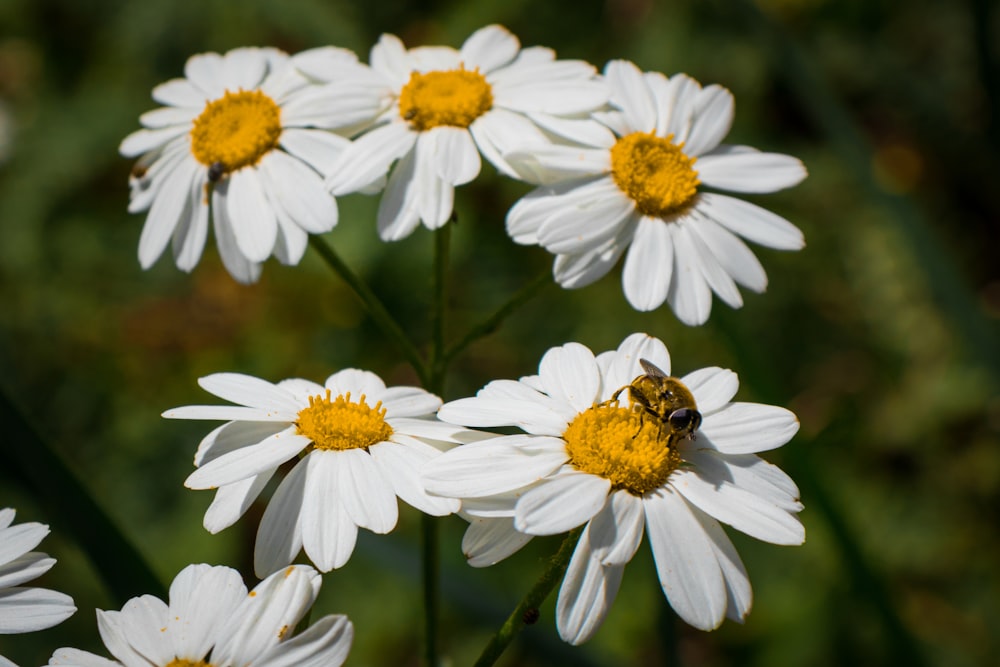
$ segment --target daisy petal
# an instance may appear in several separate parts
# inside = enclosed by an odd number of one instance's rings
[[[745,402],[738,402],[726,406],[716,412],[706,416],[699,431],[710,439],[713,445],[718,451],[728,454],[741,454],[754,453],[774,449],[783,445],[791,439],[799,429],[799,423],[794,413],[781,407]]]
[[[474,32],[463,44],[460,51],[461,60],[468,69],[478,69],[481,73],[485,74],[505,65],[516,57],[520,48],[520,43],[516,36],[500,25],[489,25]]]
[[[669,487],[665,487],[643,498],[648,533],[661,586],[675,612],[687,623],[699,629],[710,630],[719,626],[725,616],[727,599],[725,583],[710,540],[682,496]]]
[[[258,281],[261,271],[261,264],[250,260],[244,256],[238,246],[233,226],[227,207],[227,196],[229,184],[229,178],[224,182],[215,186],[212,196],[212,214],[215,235],[220,255],[224,265],[231,275],[238,281],[245,284],[250,284]]]
[[[351,143],[348,139],[332,133],[304,128],[284,128],[280,140],[280,145],[291,155],[303,161],[324,176],[328,175],[340,154]]]
[[[658,308],[666,299],[672,276],[674,252],[672,239],[666,222],[642,215],[626,256],[622,276],[623,290],[629,303],[639,311],[649,311]]]
[[[194,160],[181,160],[170,174],[166,176],[152,204],[140,238],[138,253],[140,265],[147,270],[161,255],[178,225],[181,217],[191,214],[189,207],[192,184],[197,177],[198,167]]]
[[[532,484],[546,477],[561,467],[567,459],[561,439],[538,436],[506,436],[455,448],[427,463],[422,471],[422,480],[428,492],[442,496],[459,498],[488,496],[509,491]],[[536,446],[547,443],[548,449],[540,448],[533,452],[527,451],[521,444]]]
[[[30,552],[21,556],[5,561],[0,560],[3,564],[0,568],[0,590],[12,588],[33,580],[50,570],[57,561],[40,552]]]
[[[81,650],[70,648],[60,648],[55,650],[49,661],[49,665],[65,667],[121,667],[121,663],[104,658]],[[18,667],[13,663],[6,660],[0,655],[0,667]]]
[[[259,475],[217,488],[216,494],[203,519],[203,526],[210,534],[215,534],[232,525],[243,516],[266,486],[272,476],[271,472]]]
[[[574,472],[549,479],[524,494],[516,503],[515,529],[533,535],[551,535],[563,533],[588,521],[603,508],[607,501],[611,486],[610,481],[602,477],[580,472]]]
[[[729,90],[717,85],[710,85],[701,90],[694,102],[694,113],[691,127],[684,144],[684,152],[688,155],[699,156],[715,148],[730,131],[734,115],[734,99]]]
[[[267,183],[268,197],[283,207],[295,224],[310,233],[319,234],[327,232],[334,228],[338,221],[338,210],[336,202],[324,188],[322,182],[316,172],[298,160],[281,151],[272,151],[259,164],[259,173],[261,181]]]
[[[436,175],[445,182],[453,186],[461,185],[473,181],[480,172],[481,160],[475,144],[468,130],[461,128],[442,126],[433,129],[427,133],[429,148],[433,157],[431,161]]]
[[[220,97],[224,94],[226,84],[223,77],[223,57],[216,53],[206,53],[190,56],[185,65],[185,77],[209,99],[214,99]]]
[[[338,196],[357,191],[387,173],[392,162],[407,154],[416,141],[418,133],[412,132],[404,122],[392,122],[386,125],[374,129],[356,139],[343,150],[328,174],[325,186]]]
[[[707,367],[687,374],[681,380],[688,388],[694,396],[699,410],[703,415],[717,411],[726,406],[735,395],[739,386],[738,376],[730,370],[717,367]]]
[[[51,627],[62,622],[76,611],[72,598],[62,593],[40,588],[24,588],[14,587],[0,591],[0,634],[16,634],[35,631]]]
[[[697,164],[700,180],[707,186],[731,191],[747,193],[768,193],[791,187],[801,182],[807,175],[806,169],[800,160],[791,156],[774,153],[753,152],[749,153],[718,155],[709,154],[699,157]]]
[[[314,451],[307,458],[308,466],[301,517],[303,545],[308,556],[319,569],[324,572],[341,567],[346,564],[353,552],[357,536],[357,523],[349,516],[344,504],[345,493],[340,484],[340,469],[345,462],[341,452]]]
[[[377,227],[380,238],[384,241],[393,241],[400,240],[410,235],[419,224],[420,218],[418,206],[419,189],[415,184],[416,159],[415,152],[410,152],[401,158],[390,175],[386,189],[381,199],[377,213]]]
[[[669,228],[672,235],[675,261],[671,284],[668,293],[668,300],[677,317],[685,324],[692,326],[702,325],[707,320],[711,310],[712,292],[699,267],[697,259],[697,252],[688,234],[679,232],[676,224]]]
[[[405,386],[397,386],[388,389],[379,397],[386,409],[386,418],[409,417],[421,417],[433,414],[441,407],[442,403],[441,399],[421,388]]]
[[[625,565],[630,561],[638,548],[644,531],[644,514],[642,500],[627,492],[612,492],[604,508],[593,517],[588,527],[591,555],[604,566]]]
[[[767,277],[759,261],[749,248],[734,234],[709,217],[701,216],[697,225],[690,225],[690,231],[699,237],[704,245],[711,249],[713,256],[735,282],[759,293],[763,292],[767,285]]]
[[[186,78],[176,78],[158,85],[152,90],[152,99],[162,104],[175,107],[183,107],[195,109],[201,109],[209,100],[202,92],[198,90]]]
[[[651,362],[666,374],[670,376],[671,362],[666,346],[658,339],[642,333],[633,333],[624,340],[613,354],[604,373],[604,385],[601,396],[601,400],[609,400],[615,391],[628,385],[645,372],[640,363],[641,358]]]
[[[0,563],[6,563],[26,554],[36,547],[49,532],[48,526],[33,522],[28,522],[3,530],[3,540],[0,544]]]
[[[341,502],[354,523],[359,526],[380,534],[388,533],[395,527],[398,517],[398,503],[392,487],[384,478],[378,466],[369,453],[361,449],[354,449],[330,454],[337,457],[338,483]]]
[[[692,513],[697,518],[709,539],[725,581],[727,597],[727,618],[742,623],[752,607],[752,590],[747,572],[735,548],[718,522],[696,508],[692,507]]]
[[[600,386],[600,378],[593,353],[590,349],[578,343],[569,343],[563,346],[550,349],[542,358],[539,367],[539,376],[547,394],[558,401],[565,402],[572,406],[576,412],[583,412],[595,403]]]
[[[491,566],[503,560],[519,550],[531,540],[532,536],[517,531],[514,527],[512,518],[473,518],[463,537],[462,550],[470,566],[478,568]]]
[[[256,537],[254,551],[254,571],[257,577],[262,578],[290,564],[302,548],[303,538],[302,515],[305,496],[304,487],[306,481],[309,455],[306,459],[297,463],[281,482],[267,505],[261,519]]]
[[[701,193],[699,197],[698,210],[731,231],[751,241],[767,247],[783,250],[798,250],[805,246],[802,231],[783,218],[767,210],[745,201],[723,195],[712,193]]]
[[[229,178],[229,189],[226,198],[227,211],[233,226],[236,243],[241,253],[252,262],[263,262],[273,251],[278,231],[278,226],[274,211],[267,200],[257,169],[253,167],[246,167],[231,174]]]
[[[512,178],[520,178],[513,168],[507,163],[505,155],[517,146],[539,144],[548,142],[544,133],[533,123],[522,115],[505,109],[495,107],[478,118],[470,125],[469,130],[483,156],[502,173]]]
[[[621,108],[632,131],[652,131],[656,123],[656,112],[652,96],[640,70],[633,63],[623,60],[612,60],[605,66],[605,78],[611,90],[611,103]]]
[[[291,428],[272,436],[258,443],[224,455],[206,463],[191,474],[185,481],[185,486],[192,489],[209,489],[236,482],[261,473],[270,472],[299,453],[312,442],[308,437],[294,433]]]
[[[353,626],[345,615],[329,615],[320,619],[295,636],[272,647],[253,662],[268,667],[339,667],[346,661],[353,639]]]
[[[236,373],[216,373],[198,379],[199,386],[218,397],[236,404],[260,409],[293,413],[297,414],[304,406],[287,392],[267,381],[248,375]]]
[[[577,545],[566,572],[558,595],[556,613],[557,627],[561,638],[571,644],[577,645],[588,641],[601,625],[618,592],[624,570],[624,566],[604,566],[589,551],[588,529],[585,529]]]
[[[237,571],[226,567],[213,567],[203,564],[186,566],[172,581],[169,592],[168,636],[172,644],[174,654],[180,656],[207,656],[217,639],[221,627],[240,604],[247,593],[247,589]]]
[[[419,446],[417,440],[409,446],[391,442],[383,442],[369,448],[370,456],[377,465],[386,480],[391,483],[394,494],[408,504],[425,513],[434,516],[443,516],[459,511],[460,500],[429,495],[421,481],[419,472],[426,463],[440,455],[439,451],[428,445]]]

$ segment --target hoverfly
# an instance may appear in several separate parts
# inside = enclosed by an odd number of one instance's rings
[[[660,427],[668,430],[669,442],[689,436],[698,429],[702,421],[702,415],[697,409],[695,400],[689,389],[676,378],[669,376],[653,363],[645,359],[640,359],[640,364],[646,373],[634,379],[630,384],[619,389],[613,395],[611,400],[616,401],[621,393],[628,388],[631,403],[640,413],[640,419],[648,417],[654,419]]]
[[[208,181],[211,183],[216,183],[222,178],[225,173],[225,165],[221,161],[217,161],[209,166],[207,174]]]

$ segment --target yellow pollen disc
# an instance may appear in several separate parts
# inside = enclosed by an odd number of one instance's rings
[[[634,132],[619,139],[611,150],[611,172],[616,185],[636,203],[636,207],[642,214],[654,217],[668,217],[689,207],[693,201],[700,183],[697,172],[693,167],[697,158],[687,156],[682,150],[683,144],[673,144],[673,135],[662,138],[650,133]]]
[[[165,665],[165,667],[212,667],[211,663],[209,663],[202,661],[195,661],[177,658]]]
[[[477,70],[469,71],[462,67],[456,70],[423,72],[412,72],[409,82],[402,89],[399,99],[399,110],[402,118],[410,122],[413,129],[423,131],[439,126],[450,126],[466,128],[477,118],[491,109],[493,105],[492,88]]]
[[[220,162],[226,173],[257,163],[261,157],[276,147],[281,134],[280,107],[267,95],[260,91],[241,91],[234,93],[227,91],[223,97],[209,102],[197,118],[190,133],[192,153],[199,162],[208,167]]]
[[[388,439],[394,431],[384,420],[386,410],[380,401],[373,407],[368,407],[364,393],[358,402],[352,404],[350,391],[331,400],[331,392],[328,388],[325,395],[309,397],[309,406],[300,411],[296,423],[298,433],[310,438],[316,448],[328,450],[345,450],[359,448],[366,448]]]
[[[676,447],[669,446],[668,433],[653,419],[642,419],[641,412],[612,403],[597,404],[576,416],[563,434],[570,462],[576,469],[603,477],[611,481],[613,490],[623,489],[637,496],[641,496],[663,485],[672,472],[680,466],[681,459]]]

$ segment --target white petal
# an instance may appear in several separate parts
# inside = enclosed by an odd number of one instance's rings
[[[338,210],[335,200],[324,188],[322,182],[316,172],[298,160],[281,151],[272,151],[259,164],[259,174],[261,181],[266,181],[268,186],[266,190],[269,198],[278,200],[281,206],[298,226],[311,233],[317,234],[329,231],[335,227],[338,221]]]
[[[712,291],[716,293],[726,304],[733,308],[739,308],[743,305],[742,297],[735,283],[716,257],[713,249],[692,229],[703,221],[697,211],[692,211],[687,219],[681,222],[675,236],[684,238],[682,243],[694,252],[697,258],[697,263],[702,275]]]
[[[267,381],[248,375],[236,373],[216,373],[198,379],[199,386],[218,397],[240,405],[267,410],[288,412],[297,414],[305,406],[286,391]]]
[[[720,525],[713,519],[693,506],[692,513],[697,518],[709,539],[726,583],[727,601],[727,618],[742,623],[752,606],[752,591],[746,570],[736,550]]]
[[[165,128],[153,130],[141,129],[125,137],[119,146],[119,153],[125,157],[136,157],[149,151],[163,147],[170,142],[186,134],[188,126],[174,126]]]
[[[407,446],[391,442],[383,442],[369,448],[370,455],[382,473],[384,478],[392,487],[393,493],[408,504],[425,513],[435,516],[444,516],[458,511],[460,503],[457,499],[443,498],[427,494],[420,477],[420,472],[424,464],[440,455],[439,451],[428,445],[420,446]]]
[[[483,497],[506,492],[532,484],[548,476],[560,468],[567,460],[562,441],[555,438],[535,436],[506,436],[455,448],[427,463],[422,470],[422,479],[427,492],[452,498]],[[533,446],[534,450],[529,449],[521,444]]]
[[[799,429],[799,423],[793,412],[780,407],[753,403],[739,402],[728,405],[716,412],[705,416],[699,432],[704,434],[718,451],[730,454],[741,454],[761,452],[777,448],[789,441]]]
[[[191,56],[185,64],[185,77],[209,99],[214,99],[224,95],[226,83],[223,78],[223,57],[216,53],[204,53]]]
[[[291,155],[303,161],[325,177],[329,174],[338,157],[350,143],[348,139],[329,132],[309,129],[286,128],[281,132],[280,145]]]
[[[72,598],[62,593],[40,588],[26,588],[14,587],[0,591],[0,634],[15,634],[35,631],[51,627],[62,622],[76,611]]]
[[[539,365],[539,375],[546,392],[552,398],[569,404],[578,412],[582,412],[593,406],[597,399],[601,380],[592,350],[578,343],[569,343],[562,346],[552,348],[545,353]]]
[[[728,133],[734,117],[734,99],[729,90],[717,85],[710,85],[701,90],[694,102],[695,108],[691,128],[685,141],[683,149],[686,155],[697,156],[715,148]]]
[[[474,32],[464,43],[460,51],[462,61],[469,70],[478,68],[481,73],[485,74],[506,64],[515,58],[520,48],[519,39],[502,26],[498,25],[489,25]]]
[[[666,300],[674,267],[674,251],[672,237],[667,227],[669,223],[642,215],[626,256],[622,276],[623,290],[629,303],[639,311],[649,311],[658,308]]]
[[[389,388],[379,397],[386,409],[386,418],[407,417],[421,417],[434,414],[443,404],[440,398],[419,387],[399,386]]]
[[[434,128],[426,133],[435,173],[440,179],[453,186],[461,185],[473,181],[480,171],[481,165],[479,153],[469,131],[462,128],[443,126]]]
[[[588,521],[603,508],[608,499],[611,483],[607,479],[586,473],[578,472],[552,478],[526,492],[516,503],[515,529],[533,535],[553,535],[568,531]]]
[[[141,114],[139,121],[144,127],[153,129],[167,127],[177,125],[185,125],[186,129],[190,127],[189,125],[199,113],[199,109],[168,107],[161,107]]]
[[[661,586],[671,605],[681,619],[698,629],[711,630],[720,625],[726,613],[727,595],[724,580],[711,543],[701,525],[683,498],[669,487],[660,489],[644,498],[647,529]]]
[[[57,561],[40,552],[30,552],[18,557],[5,561],[0,560],[3,564],[0,568],[0,590],[7,589],[23,584],[37,578],[52,568]]]
[[[707,186],[736,192],[755,193],[768,193],[791,187],[801,182],[807,175],[806,169],[799,159],[787,155],[763,152],[718,155],[710,154],[699,157],[697,165],[700,180]]]
[[[519,550],[531,540],[532,536],[517,531],[514,527],[512,518],[472,518],[463,538],[462,550],[470,566],[479,568],[490,566],[508,557]]]
[[[344,463],[338,452],[326,452],[314,451],[306,459],[308,470],[305,486],[301,517],[303,545],[308,556],[317,567],[324,572],[341,567],[347,562],[353,552],[357,536],[357,524],[348,514],[344,505],[345,493],[340,484],[340,469]]]
[[[169,598],[168,633],[175,655],[193,659],[202,659],[207,656],[218,638],[219,631],[247,594],[247,590],[238,571],[228,567],[200,564],[186,566],[174,579],[170,587]]]
[[[617,262],[630,241],[639,218],[635,214],[626,219],[626,223],[620,234],[597,248],[582,253],[557,255],[553,265],[553,279],[566,289],[575,289],[587,286],[607,274]]]
[[[767,277],[759,261],[749,248],[734,234],[709,217],[702,216],[695,224],[689,226],[691,233],[696,234],[711,251],[719,263],[736,282],[758,293],[763,292],[767,285]]]
[[[566,572],[558,596],[556,613],[559,635],[566,642],[577,645],[589,640],[601,625],[618,592],[625,566],[604,566],[589,551],[588,528],[582,533]]]
[[[704,415],[721,409],[726,406],[735,395],[739,387],[739,382],[737,374],[730,370],[717,367],[707,367],[690,373],[681,378],[694,397],[699,411]]]
[[[466,426],[477,427],[516,426],[530,434],[560,436],[573,416],[565,412],[558,412],[546,403],[556,403],[552,401],[545,401],[542,394],[536,394],[535,400],[496,400],[481,398],[460,399],[446,404],[439,410],[438,417],[445,421]]]
[[[192,179],[188,203],[188,214],[182,216],[180,222],[173,235],[173,253],[176,265],[182,270],[189,272],[197,265],[203,251],[207,237],[209,222],[209,201],[205,180],[199,177]]]
[[[272,252],[277,237],[278,227],[274,211],[268,202],[256,167],[246,167],[231,174],[229,178],[229,188],[226,197],[227,212],[232,223],[237,245],[241,253],[251,262],[263,262]]]
[[[347,368],[329,376],[325,382],[325,387],[330,389],[333,396],[351,394],[354,402],[360,401],[363,395],[372,406],[380,398],[386,390],[386,385],[377,374],[364,370],[352,368]]]
[[[237,406],[215,405],[197,405],[195,406],[184,406],[165,411],[162,415],[164,418],[179,419],[213,420],[232,421],[294,422],[296,418],[295,413],[277,412]]]
[[[27,553],[36,547],[49,532],[48,526],[34,522],[30,522],[4,529],[0,534],[4,538],[0,544],[0,563],[7,563]]]
[[[775,506],[790,513],[800,512],[804,507],[799,500],[799,490],[792,479],[778,467],[765,461],[755,454],[733,455],[724,455],[710,449],[697,449],[687,446],[682,448],[682,455],[685,461],[695,468],[705,468],[708,476],[724,480],[728,484],[746,491]]]
[[[175,107],[183,107],[200,109],[209,101],[207,97],[193,86],[186,78],[175,78],[158,85],[152,90],[152,98],[159,103]]]
[[[283,463],[291,459],[311,443],[308,437],[296,434],[291,428],[266,439],[255,445],[245,447],[208,462],[193,472],[185,481],[185,486],[194,489],[205,489],[218,487],[245,479],[255,475],[271,472]]]
[[[395,166],[389,178],[377,212],[377,227],[380,238],[384,241],[397,241],[409,236],[419,224],[420,218],[419,207],[419,188],[414,179],[416,167],[416,156],[414,151],[403,156]]]
[[[590,118],[567,118],[540,112],[528,113],[528,116],[533,122],[547,132],[558,136],[571,142],[603,149],[610,149],[616,143],[616,137],[606,126]]]
[[[590,148],[541,143],[530,144],[522,143],[502,155],[514,172],[516,177],[534,184],[552,184],[569,179],[606,174],[610,171],[610,152],[602,148]]]
[[[673,225],[668,228],[672,235],[674,248],[675,264],[668,296],[668,300],[677,317],[685,324],[692,326],[703,324],[707,320],[711,310],[712,292],[699,267],[697,253],[687,233],[679,233],[679,225]]]
[[[140,238],[138,254],[140,263],[144,269],[148,269],[161,255],[179,223],[181,217],[192,215],[189,204],[193,183],[198,175],[198,163],[191,159],[183,159],[178,162],[171,173],[165,177],[152,205]]]
[[[520,145],[530,145],[549,142],[544,133],[533,123],[522,115],[500,108],[495,107],[478,118],[470,125],[469,130],[483,156],[500,172],[511,178],[521,178],[506,161],[505,154]]]
[[[257,667],[340,667],[348,656],[353,639],[353,626],[345,615],[328,615],[315,622],[302,632],[291,638],[272,647],[252,663]]]
[[[537,233],[547,220],[569,207],[588,204],[596,198],[597,193],[608,193],[607,187],[611,180],[606,177],[600,176],[592,179],[579,179],[536,188],[516,202],[506,216],[506,228],[508,233],[517,244],[538,244]]]
[[[731,482],[732,476],[725,464],[717,459],[710,463],[710,457],[705,456],[698,459],[700,467],[696,469],[680,469],[671,476],[671,484],[694,505],[716,519],[760,540],[783,545],[798,545],[804,541],[804,528],[794,514],[747,490],[737,487]]]
[[[354,449],[328,454],[330,458],[336,457],[340,499],[348,514],[357,525],[380,534],[388,533],[395,527],[398,517],[398,503],[391,484],[384,478],[380,469],[368,452],[362,449]]]
[[[272,478],[272,473],[265,473],[217,488],[215,497],[206,512],[203,521],[203,526],[208,532],[215,534],[232,525],[247,511]]]
[[[400,88],[406,83],[413,69],[405,47],[401,40],[393,34],[382,34],[371,50],[370,61],[372,69],[385,77],[394,85]]]
[[[341,75],[345,70],[349,70],[358,64],[358,58],[356,54],[348,49],[329,46],[307,49],[295,54],[292,58],[294,66],[309,77],[323,81],[329,81]]]
[[[392,122],[384,126],[373,129],[355,140],[343,150],[330,170],[325,186],[337,196],[354,192],[366,186],[387,173],[392,162],[407,154],[416,141],[417,133],[411,131],[404,122]]]
[[[303,535],[301,516],[303,511],[304,487],[306,481],[308,464],[308,455],[305,460],[297,463],[281,482],[269,502],[262,516],[256,536],[254,552],[254,571],[257,577],[264,577],[290,564],[302,548]]]
[[[169,637],[162,629],[169,624],[169,609],[163,601],[150,595],[144,595],[125,602],[120,615],[120,631],[132,649],[154,664],[165,665],[173,656],[173,647]]]
[[[601,246],[606,242],[619,236],[626,230],[635,210],[635,203],[625,195],[608,179],[600,179],[587,191],[594,197],[585,204],[568,205],[548,218],[538,230],[538,243],[554,254],[568,254],[581,253]]]
[[[250,90],[256,88],[264,78],[267,71],[268,62],[264,52],[260,49],[250,47],[248,48],[237,48],[229,51],[224,55],[222,66],[224,80],[227,86],[234,90]]]
[[[611,492],[610,498],[601,511],[592,518],[588,528],[590,547],[593,557],[605,566],[618,565],[623,566],[630,561],[638,548],[644,532],[644,513],[642,500],[625,491]]]
[[[494,92],[496,104],[505,108],[524,113],[537,112],[562,115],[573,115],[582,114],[600,107],[608,100],[610,92],[604,82],[598,79],[587,80],[558,78],[534,78],[511,85],[497,85]]]
[[[698,210],[705,215],[713,219],[731,231],[755,243],[780,250],[798,250],[804,247],[804,237],[800,230],[782,217],[748,202],[723,195],[712,193],[701,193],[699,197]]]
[[[621,60],[612,60],[605,66],[605,77],[611,92],[611,103],[620,107],[625,115],[626,121],[633,131],[652,131],[656,123],[656,112],[653,98],[640,70],[632,62]]]
[[[53,654],[49,660],[48,665],[67,667],[121,667],[121,663],[77,649],[69,648],[60,648],[55,650]],[[16,665],[0,656],[0,667],[17,667]]]
[[[234,278],[241,283],[248,284],[256,282],[259,278],[261,271],[261,264],[250,260],[244,256],[237,244],[234,228],[227,209],[226,195],[228,191],[230,178],[213,188],[212,201],[212,208],[215,236],[221,258],[225,267]]]
[[[432,141],[428,133],[424,133],[418,138],[415,150],[415,167],[413,177],[413,186],[416,190],[416,203],[421,220],[430,229],[438,229],[451,217],[453,209],[454,187],[437,176],[437,162]]]

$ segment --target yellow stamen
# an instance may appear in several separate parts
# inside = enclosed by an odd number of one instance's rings
[[[212,667],[211,663],[209,663],[202,661],[195,661],[184,659],[176,658],[164,666],[166,667]]]
[[[359,448],[365,449],[380,442],[387,440],[394,431],[384,420],[386,410],[380,401],[370,408],[366,402],[366,397],[363,393],[358,402],[352,404],[350,391],[331,400],[331,392],[328,388],[325,395],[309,397],[309,406],[300,411],[296,423],[298,433],[310,438],[316,448],[328,450],[345,450]]]
[[[222,98],[209,102],[195,121],[190,133],[192,154],[202,164],[211,168],[217,163],[221,163],[224,172],[228,173],[256,163],[267,153],[277,147],[281,132],[280,108],[275,101],[261,91],[241,91],[234,93],[227,91]]]
[[[613,489],[627,491],[637,496],[641,496],[663,485],[672,472],[680,466],[681,460],[677,447],[670,446],[667,432],[655,420],[643,419],[639,411],[619,406],[616,401],[596,405],[577,415],[563,434],[570,462],[576,469],[603,477],[611,481]]]
[[[687,209],[693,202],[700,182],[697,171],[693,167],[697,158],[687,156],[682,150],[684,144],[673,144],[673,134],[661,139],[652,133],[634,132],[619,139],[611,150],[611,172],[616,185],[635,202],[638,210],[645,215],[656,217],[668,217]]]
[[[477,70],[467,71],[463,66],[456,70],[423,72],[412,72],[409,82],[402,89],[399,99],[399,111],[402,118],[410,123],[414,130],[425,131],[438,126],[450,126],[466,128],[477,118],[491,109],[493,105],[492,88]]]

